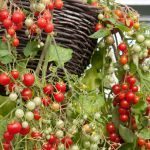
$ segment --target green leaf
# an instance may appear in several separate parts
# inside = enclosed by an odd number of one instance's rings
[[[41,48],[36,47],[38,46],[38,41],[29,41],[23,51],[23,52],[26,57],[32,56],[33,57],[37,54],[40,49]]]
[[[115,125],[115,127],[119,128],[120,122],[119,118],[119,114],[117,108],[115,108],[112,113],[112,121]]]
[[[8,64],[12,62],[14,58],[12,55],[7,55],[5,56],[0,58],[1,63],[6,64]]]
[[[0,52],[2,50],[6,50],[7,52],[8,48],[7,43],[3,42],[0,38]]]
[[[122,31],[127,32],[131,30],[128,28],[128,27],[121,23],[118,23],[114,26],[117,28],[121,30]]]
[[[132,112],[136,114],[140,114],[141,112],[145,111],[145,110],[147,107],[147,105],[145,101],[140,100],[139,103],[132,107]]]
[[[104,105],[105,103],[103,95],[97,94],[96,95],[94,91],[94,94],[92,91],[92,93],[85,95],[80,95],[78,99],[79,99],[78,103],[77,101],[75,101],[75,105],[76,109],[78,112],[78,113],[82,113],[90,115],[90,116],[97,112],[99,112]]]
[[[121,150],[140,150],[138,148],[133,145],[135,144],[124,143],[126,144],[122,144],[122,146],[118,149]]]
[[[149,129],[148,127],[140,131],[139,136],[140,137],[146,140],[150,139],[150,127]]]
[[[0,50],[0,57],[2,57],[6,56],[10,54],[8,50]]]
[[[135,136],[133,132],[132,133],[132,129],[131,131],[130,129],[125,127],[122,125],[120,125],[119,128],[119,133],[123,140],[127,143],[133,143],[134,141]]]
[[[4,138],[3,137],[3,133],[5,132],[7,125],[8,121],[7,123],[7,120],[0,119],[0,139]]]
[[[58,67],[60,67],[64,66],[65,63],[69,61],[72,57],[72,51],[73,53],[72,49],[67,48],[63,48],[63,47],[56,45],[58,46],[52,45],[49,47],[49,61],[54,61]]]
[[[100,30],[91,35],[90,38],[96,39],[103,38],[109,35],[110,35],[111,31],[110,33],[110,30],[106,29],[100,29]]]

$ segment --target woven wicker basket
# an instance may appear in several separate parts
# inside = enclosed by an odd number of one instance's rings
[[[97,8],[91,6],[83,3],[79,0],[65,0],[64,2],[64,6],[62,10],[54,10],[54,17],[55,31],[57,35],[55,39],[57,43],[63,45],[64,47],[71,48],[73,51],[73,56],[71,60],[65,64],[65,68],[72,74],[81,75],[84,71],[87,65],[89,64],[92,53],[96,45],[96,41],[93,40],[89,38],[89,34],[90,36],[94,31],[94,25],[96,24],[97,20]],[[25,29],[23,29],[17,33],[19,40],[20,38],[20,43],[21,43],[17,50],[19,55],[23,57],[23,49],[29,40],[25,34]],[[29,10],[30,2],[29,0],[16,0],[15,3],[20,7],[24,9]],[[31,60],[28,64],[28,68],[36,69],[38,62],[39,61],[35,61]],[[46,36],[43,32],[43,39],[45,40]],[[35,57],[40,58],[41,53],[40,53]],[[63,73],[60,69],[59,71],[60,74]]]

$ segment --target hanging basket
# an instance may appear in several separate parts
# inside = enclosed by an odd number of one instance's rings
[[[84,71],[88,64],[89,66],[91,56],[96,45],[96,41],[93,40],[89,38],[89,34],[90,36],[94,31],[94,27],[97,21],[97,12],[98,12],[97,8],[91,6],[87,4],[83,3],[79,0],[65,0],[64,2],[64,6],[62,10],[54,10],[53,19],[55,27],[55,31],[56,35],[55,37],[56,43],[61,45],[66,48],[71,48],[73,51],[73,56],[71,60],[65,64],[65,68],[72,74],[81,75]],[[17,49],[18,54],[23,57],[23,49],[26,45],[29,40],[27,36],[25,34],[25,29],[23,29],[17,33],[18,37],[20,41],[20,45]],[[28,10],[30,9],[30,1],[28,0],[16,0],[15,3],[21,8]],[[35,70],[37,66],[38,62],[38,60],[34,61],[32,60],[28,62],[28,67],[31,68]],[[45,40],[47,35],[43,33],[42,35],[42,39]],[[36,58],[40,58],[41,52],[36,56]],[[64,72],[60,69],[59,72],[60,74]],[[51,72],[47,72],[48,74]]]

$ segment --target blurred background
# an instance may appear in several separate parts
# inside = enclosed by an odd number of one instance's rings
[[[116,0],[116,2],[124,4],[131,6],[140,13],[141,17],[140,18],[141,21],[146,22],[150,24],[150,0]]]

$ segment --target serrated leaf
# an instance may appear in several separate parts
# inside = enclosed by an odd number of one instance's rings
[[[119,128],[119,133],[123,140],[127,143],[133,143],[134,141],[135,136],[133,132],[132,133],[132,129],[131,131],[130,129],[125,127],[122,125],[120,125]]]
[[[12,62],[14,58],[12,55],[7,55],[3,57],[0,57],[0,62],[3,64],[8,64]]]
[[[132,107],[132,112],[136,114],[140,114],[141,112],[145,111],[145,110],[147,107],[147,105],[145,101],[140,100],[138,104],[137,104]]]
[[[33,57],[37,54],[40,49],[41,48],[36,47],[38,46],[38,41],[29,41],[23,51],[23,52],[26,57],[32,56]]]
[[[140,131],[139,136],[140,137],[146,140],[149,140],[150,138],[150,127],[149,129],[148,127]]]
[[[60,67],[64,66],[65,63],[69,61],[72,57],[72,51],[73,53],[72,49],[62,47],[57,45],[58,46],[52,45],[49,47],[49,61],[54,61],[58,67]]]
[[[106,29],[100,29],[100,30],[91,35],[90,38],[96,39],[103,38],[111,34],[110,30]]]
[[[122,31],[127,32],[131,30],[128,28],[128,27],[121,23],[118,23],[114,26],[117,28],[121,30]]]
[[[98,95],[94,93],[91,93],[87,95],[80,95],[79,98],[80,100],[77,104],[76,102],[76,106],[75,106],[78,112],[80,113],[84,113],[89,115],[93,115],[94,113],[99,112],[104,105],[105,103],[103,95],[98,94]]]

